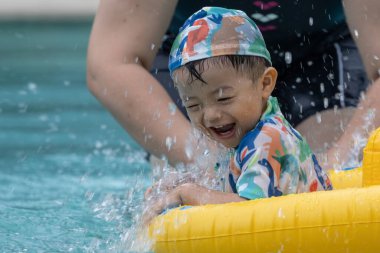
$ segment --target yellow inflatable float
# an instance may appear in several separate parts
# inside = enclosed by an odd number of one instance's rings
[[[153,242],[153,250],[158,253],[163,252],[167,253],[174,252],[214,253],[232,252],[236,253],[255,252],[351,252],[380,253],[380,127],[370,138],[364,151],[363,168],[346,171],[334,171],[329,174],[336,190],[330,191],[308,193],[248,201],[244,202],[190,207],[180,207],[156,218],[149,227],[149,234]]]

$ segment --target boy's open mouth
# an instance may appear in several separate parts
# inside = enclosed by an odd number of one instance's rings
[[[235,123],[230,123],[232,124],[228,124],[221,126],[210,127],[211,130],[219,137],[224,138],[228,138],[232,137],[235,133]]]

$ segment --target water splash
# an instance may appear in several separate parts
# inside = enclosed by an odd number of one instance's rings
[[[361,127],[354,132],[352,139],[353,141],[351,149],[349,151],[348,159],[347,161],[343,161],[343,168],[353,167],[357,167],[361,166],[362,162],[362,151],[366,144],[368,139],[369,134],[374,130],[374,121],[376,114],[376,109],[370,109],[365,113],[364,113],[362,117],[362,121],[363,123]]]
[[[146,208],[149,208],[148,201],[160,198],[170,190],[179,185],[189,182],[195,182],[200,185],[208,188],[225,191],[225,186],[224,182],[228,172],[228,165],[230,154],[229,150],[220,146],[212,141],[199,130],[194,129],[191,138],[187,138],[186,152],[188,156],[194,159],[193,163],[189,165],[180,164],[174,168],[169,165],[165,156],[158,160],[152,169],[153,173],[152,178],[143,182],[133,182],[134,185],[122,196],[111,194],[106,195],[100,202],[93,204],[93,211],[96,217],[105,221],[115,223],[115,229],[119,236],[102,239],[100,242],[96,240],[89,246],[87,252],[99,252],[98,249],[106,247],[106,252],[116,253],[117,252],[147,252],[151,250],[152,242],[149,238],[146,228],[142,223],[142,214]],[[151,187],[144,202],[144,195],[141,191],[151,184],[149,183],[153,181],[153,187]],[[93,203],[95,198],[93,192],[86,192],[86,199]],[[182,217],[177,220],[175,225],[178,226],[188,221],[186,217]],[[155,234],[161,231],[154,231]],[[98,149],[105,148],[103,146]]]

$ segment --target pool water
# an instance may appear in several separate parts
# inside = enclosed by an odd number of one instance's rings
[[[145,153],[126,133],[88,91],[85,82],[85,60],[88,39],[91,27],[91,20],[66,22],[0,22],[0,233],[0,252],[126,252],[129,229],[141,202],[144,190],[150,183],[150,170],[145,158]]]

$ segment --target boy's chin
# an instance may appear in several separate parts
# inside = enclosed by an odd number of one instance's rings
[[[238,141],[236,144],[234,141],[227,142],[229,141],[220,141],[219,139],[219,141],[224,147],[229,148],[235,148],[239,145]]]

